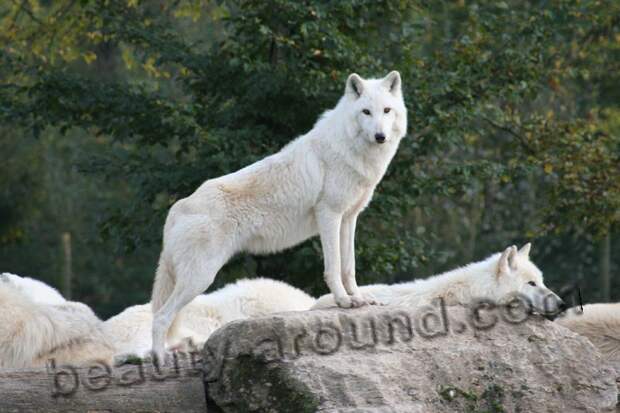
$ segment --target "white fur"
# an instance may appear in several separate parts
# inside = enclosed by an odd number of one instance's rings
[[[295,245],[319,233],[322,244],[325,268],[323,277],[341,307],[359,306],[366,303],[355,282],[354,236],[357,217],[370,201],[376,186],[383,176],[406,130],[407,116],[401,90],[401,80],[398,72],[391,72],[386,78],[365,80],[354,74],[348,78],[344,95],[335,107],[322,115],[311,131],[289,143],[279,152],[231,174],[206,181],[190,196],[177,202],[171,207],[164,227],[163,244],[152,295],[153,317],[153,349],[158,356],[163,356],[166,335],[178,312],[193,299],[209,287],[220,268],[235,254],[242,251],[254,253],[272,253]],[[377,143],[376,134],[384,134],[385,143]]]
[[[56,289],[38,280],[26,277],[22,277],[11,273],[2,273],[0,276],[0,282],[10,283],[13,287],[26,294],[33,302],[41,304],[61,304],[67,302]]]
[[[83,365],[96,360],[112,364],[114,356],[127,355],[145,356],[152,347],[151,336],[152,313],[150,304],[133,306],[104,322],[98,319],[89,307],[81,303],[66,301],[51,287],[39,281],[5,273],[0,275],[0,368],[19,368],[43,366],[48,359],[55,359],[57,364]],[[276,312],[308,310],[314,303],[315,299],[298,289],[283,282],[264,278],[239,280],[209,294],[198,296],[180,312],[176,328],[170,330],[167,341],[171,348],[185,350],[189,344],[201,347],[213,331],[226,323],[234,320],[260,316]],[[50,296],[51,305],[40,301]],[[31,285],[37,286],[33,289],[23,288]]]
[[[611,362],[620,368],[620,303],[601,303],[597,304],[590,304],[583,306],[583,314],[580,308],[575,308],[568,311],[565,316],[558,318],[554,321],[575,332],[588,338],[594,346],[598,348],[606,361]]]
[[[243,279],[208,294],[198,296],[180,311],[174,329],[169,330],[166,342],[167,348],[184,349],[189,340],[196,347],[202,347],[212,332],[226,323],[235,320],[255,317],[278,312],[309,310],[316,300],[302,291],[283,282],[265,278]],[[148,354],[152,347],[151,335],[152,313],[149,304],[132,306],[104,323],[107,334],[116,345],[118,356],[133,355],[142,357]]]
[[[563,303],[561,299],[547,288],[544,284],[541,271],[529,259],[530,243],[519,251],[513,246],[508,248],[502,253],[495,254],[482,261],[424,279],[391,285],[379,284],[359,287],[362,292],[373,296],[381,303],[391,305],[417,306],[428,303],[437,298],[443,298],[447,305],[467,305],[477,299],[488,299],[498,303],[519,293],[527,297],[536,311],[543,313],[557,313]],[[331,293],[319,298],[313,308],[323,308],[335,306]],[[527,282],[534,282],[537,286],[531,286]]]
[[[54,290],[39,281],[28,279],[22,284],[23,278],[18,281],[19,276],[13,275],[10,282],[0,282],[0,368],[19,368],[43,366],[50,359],[54,359],[56,363],[78,365],[97,360],[111,362],[114,354],[114,349],[103,332],[102,324],[89,307],[81,303],[63,301],[57,304],[58,298],[52,294],[47,295],[46,288]],[[53,297],[53,305],[35,301],[43,297]],[[31,290],[20,289],[13,284],[17,280],[18,286],[34,285],[38,288]]]

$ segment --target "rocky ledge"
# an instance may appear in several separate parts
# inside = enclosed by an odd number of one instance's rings
[[[286,313],[230,323],[214,333],[207,342],[203,355],[206,386],[210,403],[226,412],[424,412],[615,412],[618,394],[615,371],[601,360],[600,355],[588,340],[556,324],[536,316],[516,314],[505,308],[489,306],[477,308],[444,307],[439,303],[418,309],[391,307],[368,307],[351,310],[336,309]]]

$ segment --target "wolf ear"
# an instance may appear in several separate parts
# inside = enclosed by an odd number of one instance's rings
[[[363,80],[358,74],[354,73],[347,78],[346,84],[345,93],[350,94],[356,98],[358,98],[362,95],[364,87],[363,84]]]
[[[401,77],[399,71],[392,71],[384,78],[383,83],[388,89],[392,94],[396,94],[401,91]]]
[[[507,275],[510,271],[510,270],[508,262],[508,256],[511,252],[511,248],[509,247],[505,250],[504,250],[500,256],[498,263],[497,272],[497,276],[499,277],[503,275]]]
[[[500,257],[498,262],[497,275],[499,277],[504,275],[508,275],[512,271],[516,269],[516,265],[515,258],[517,251],[516,246],[513,245],[505,249],[502,253]]]
[[[517,269],[516,258],[518,251],[517,246],[513,245],[510,247],[511,251],[508,256],[508,262],[511,269],[511,270],[515,270]]]
[[[523,246],[518,252],[520,255],[525,257],[529,257],[530,252],[531,248],[531,243],[528,242],[528,243]]]

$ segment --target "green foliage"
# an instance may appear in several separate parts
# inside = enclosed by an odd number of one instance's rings
[[[357,238],[359,280],[364,283],[410,279],[413,274],[426,274],[487,255],[510,244],[535,238],[536,259],[552,266],[550,277],[559,284],[596,272],[591,246],[596,236],[617,232],[620,206],[618,71],[620,5],[613,1],[497,2],[415,2],[391,0],[293,1],[148,2],[103,0],[75,2],[11,2],[0,7],[0,117],[9,146],[18,147],[21,138],[52,136],[55,141],[74,147],[75,155],[58,155],[83,173],[70,198],[77,203],[91,195],[101,219],[93,220],[86,208],[75,219],[91,223],[82,235],[104,252],[130,264],[118,267],[100,257],[94,269],[83,263],[82,272],[91,271],[89,297],[96,304],[111,310],[147,296],[165,214],[172,203],[192,192],[203,180],[233,171],[277,150],[293,138],[311,128],[320,113],[333,106],[342,92],[346,75],[380,76],[395,68],[402,73],[411,128],[367,212],[362,215]],[[236,277],[257,274],[281,278],[317,294],[323,292],[320,244],[314,240],[272,257],[239,257],[217,278],[219,285]],[[28,189],[39,186],[36,169],[22,167],[35,150],[27,147],[20,163],[7,165],[7,189],[0,200],[0,240],[11,242],[36,236],[38,230],[15,224],[36,222],[39,212],[20,208]],[[141,273],[132,283],[137,292],[115,302],[114,294],[128,280],[127,272]],[[7,128],[19,128],[19,135],[8,136]],[[104,277],[103,270],[119,274]]]

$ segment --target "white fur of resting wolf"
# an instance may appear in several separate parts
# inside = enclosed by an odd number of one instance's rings
[[[598,348],[605,360],[616,363],[620,369],[620,303],[600,303],[584,305],[582,314],[580,309],[575,308],[567,311],[565,316],[559,317],[554,321],[575,332],[588,338],[594,346]]]
[[[12,286],[27,295],[33,302],[43,304],[62,304],[66,303],[65,298],[54,288],[41,281],[27,277],[23,277],[15,274],[5,272],[5,273],[0,274],[1,281],[10,282]]]
[[[6,273],[0,275],[0,368],[20,368],[44,366],[49,359],[54,359],[57,364],[81,365],[96,361],[111,362],[114,355],[114,348],[107,339],[102,327],[102,322],[95,315],[89,307],[81,303],[65,301],[53,288],[35,280],[23,278],[13,274],[9,277]],[[37,288],[30,290],[24,288],[35,284]],[[41,303],[41,300],[50,300],[52,304]]]
[[[424,279],[390,285],[380,284],[369,285],[360,287],[362,293],[374,296],[377,301],[383,304],[392,305],[417,306],[428,303],[437,298],[443,298],[447,305],[466,305],[477,299],[483,298],[499,302],[516,293],[521,293],[528,298],[537,312],[545,314],[555,314],[565,309],[565,304],[559,297],[544,285],[542,273],[529,259],[531,244],[527,243],[520,251],[514,246],[509,247],[501,253],[495,254],[482,261]],[[313,309],[335,306],[333,297],[329,294],[319,298]]]
[[[167,337],[167,348],[186,350],[189,339],[196,346],[201,347],[213,331],[230,321],[260,316],[277,312],[309,310],[316,300],[299,289],[280,281],[264,278],[242,279],[237,281],[211,293],[198,296],[180,312],[175,328],[170,330]],[[150,353],[152,340],[151,330],[153,317],[150,303],[131,307],[105,322],[106,333],[118,347],[118,356],[133,355],[142,357]]]

